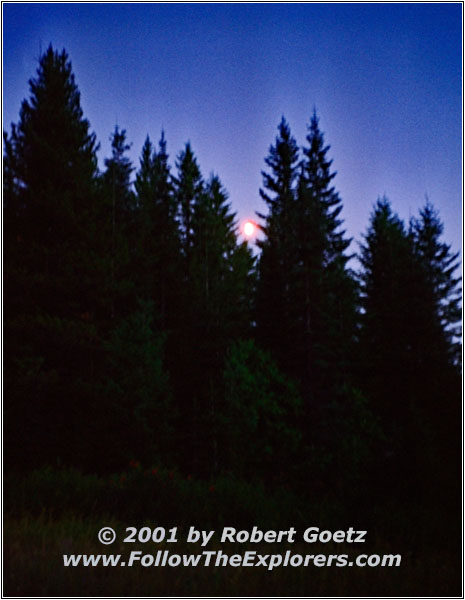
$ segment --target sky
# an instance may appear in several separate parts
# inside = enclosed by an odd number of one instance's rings
[[[71,60],[84,112],[100,143],[99,164],[110,154],[110,136],[116,124],[126,130],[131,146],[130,156],[136,168],[147,133],[155,143],[164,129],[172,166],[186,142],[190,141],[204,176],[217,172],[227,190],[239,223],[266,209],[259,195],[266,155],[276,136],[278,123],[284,114],[299,145],[303,147],[310,117],[316,108],[336,174],[334,184],[342,199],[345,228],[354,241],[351,251],[356,252],[368,225],[370,213],[377,198],[386,194],[395,210],[405,221],[417,214],[427,195],[445,224],[444,238],[456,252],[461,250],[462,196],[462,7],[460,3],[367,3],[221,4],[3,3],[3,129],[18,121],[21,101],[29,95],[28,80],[35,74],[40,54],[51,44],[58,50],[65,48]]]

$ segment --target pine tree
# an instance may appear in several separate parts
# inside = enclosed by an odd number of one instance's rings
[[[412,237],[399,217],[394,213],[386,197],[378,200],[372,213],[369,227],[362,246],[360,259],[361,265],[362,314],[360,338],[361,360],[360,385],[367,395],[384,432],[384,440],[377,449],[378,461],[378,480],[373,483],[383,489],[387,480],[391,480],[389,493],[396,493],[413,485],[418,493],[427,479],[419,476],[420,471],[424,476],[425,457],[433,455],[426,398],[422,397],[423,378],[428,377],[421,357],[425,355],[423,344],[424,326],[430,327],[431,313],[428,307],[429,301],[424,295],[424,280],[420,265],[416,256]]]
[[[263,229],[267,238],[262,242],[257,317],[259,336],[277,359],[284,371],[301,382],[307,407],[322,405],[333,395],[336,388],[349,382],[349,360],[355,325],[355,284],[346,264],[350,257],[345,254],[351,240],[345,239],[339,216],[342,209],[341,201],[331,184],[335,174],[330,171],[331,162],[326,157],[329,147],[325,147],[315,113],[311,120],[307,139],[308,145],[304,150],[304,159],[300,162],[296,143],[284,118],[279,125],[279,134],[266,162],[272,172],[263,174],[265,191],[260,193],[270,209]]]
[[[119,130],[119,126],[115,126],[115,130],[110,137],[112,153],[111,158],[105,159],[105,164],[106,170],[104,176],[105,181],[107,185],[111,190],[112,198],[112,207],[113,211],[112,218],[115,224],[124,223],[128,221],[128,214],[132,213],[134,209],[134,195],[131,189],[131,174],[133,170],[130,159],[126,156],[126,152],[130,151],[131,145],[126,142],[126,130]]]

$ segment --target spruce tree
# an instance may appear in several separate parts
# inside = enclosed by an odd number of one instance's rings
[[[413,237],[399,217],[394,213],[388,200],[382,197],[375,205],[361,251],[361,266],[362,313],[360,337],[360,384],[370,400],[373,410],[379,419],[384,433],[384,441],[378,448],[378,485],[383,486],[387,476],[391,480],[390,494],[412,486],[419,492],[429,483],[424,470],[438,451],[433,445],[432,414],[428,406],[429,389],[432,389],[427,357],[434,354],[430,335],[434,328],[431,297],[427,292],[423,270],[415,250]]]
[[[278,134],[274,145],[270,146],[269,155],[264,161],[269,168],[269,172],[262,171],[263,186],[259,193],[269,209],[267,215],[257,214],[264,222],[262,229],[265,235],[264,240],[258,242],[261,252],[259,263],[259,273],[256,316],[258,337],[261,343],[270,350],[280,365],[287,371],[296,375],[295,330],[295,300],[294,296],[297,253],[296,229],[297,225],[296,183],[298,172],[299,153],[296,141],[292,136],[289,126],[283,117],[278,127]]]
[[[418,217],[411,220],[410,231],[417,260],[421,286],[417,295],[416,309],[417,329],[415,333],[415,351],[416,379],[415,383],[416,399],[427,436],[427,442],[434,455],[427,466],[428,474],[440,470],[443,478],[442,485],[451,487],[451,497],[459,498],[458,488],[454,488],[459,480],[460,460],[461,368],[461,296],[460,277],[456,272],[459,266],[457,253],[452,252],[450,245],[443,241],[443,225],[433,205],[427,200]]]
[[[182,245],[183,251],[187,266],[190,260],[193,241],[192,240],[193,233],[192,229],[193,225],[193,217],[194,207],[198,200],[199,196],[203,189],[203,181],[197,160],[192,150],[190,143],[187,143],[184,150],[179,155],[176,164],[178,171],[177,177],[173,177],[173,181],[175,185],[176,195],[178,206]]]
[[[350,243],[341,227],[342,203],[332,184],[334,177],[318,121],[315,113],[308,128],[307,145],[303,150],[303,158],[300,162],[297,146],[284,119],[280,123],[278,136],[266,160],[270,171],[264,173],[264,189],[261,194],[269,208],[263,228],[266,237],[261,244],[257,308],[257,331],[260,341],[269,349],[284,373],[298,382],[303,402],[300,417],[303,451],[301,455],[304,464],[317,472],[323,464],[332,464],[333,473],[341,474],[345,463],[341,427],[352,410],[356,411],[359,394],[353,387],[353,359],[356,328],[356,282],[347,264],[350,257],[347,252]],[[358,431],[352,427],[344,429],[344,439],[357,444]]]
[[[5,363],[5,432],[8,464],[32,464],[61,457],[78,462],[86,452],[77,450],[91,415],[89,407],[96,400],[92,374],[100,354],[94,321],[102,303],[99,286],[105,264],[97,258],[98,238],[94,225],[98,202],[95,191],[97,166],[95,137],[81,109],[80,96],[66,51],[57,52],[50,46],[40,59],[36,77],[29,80],[30,98],[23,101],[18,123],[14,125],[5,145],[5,167],[7,175],[5,183],[6,229],[10,232],[5,241],[5,340],[8,358]]]
[[[438,329],[443,342],[438,341],[449,364],[459,366],[460,355],[461,317],[461,277],[456,274],[459,267],[459,252],[453,253],[450,247],[442,238],[444,228],[437,211],[428,199],[424,207],[420,210],[419,217],[411,220],[411,228],[416,252],[424,272],[425,281],[428,291],[434,317],[434,324]]]
[[[105,158],[105,170],[102,176],[101,187],[101,193],[105,201],[106,208],[105,221],[107,228],[108,253],[111,257],[110,278],[111,297],[110,314],[112,320],[121,316],[127,315],[129,311],[136,309],[136,294],[134,290],[133,271],[135,264],[135,251],[137,240],[136,224],[138,207],[136,203],[136,197],[132,189],[131,174],[134,170],[127,154],[131,146],[126,142],[126,131],[116,126],[110,138],[111,142],[111,158]]]
[[[388,430],[395,429],[399,410],[395,399],[403,395],[410,363],[409,319],[413,318],[413,307],[414,297],[411,293],[415,284],[412,276],[415,271],[414,257],[412,243],[403,223],[393,211],[387,197],[377,200],[370,220],[370,224],[361,247],[360,261],[362,266],[361,279],[362,320],[361,339],[363,354],[363,385],[376,405],[376,410],[383,418]],[[397,374],[392,377],[392,370]]]
[[[135,186],[137,195],[138,213],[137,237],[138,243],[135,270],[138,291],[141,297],[153,300],[157,320],[161,329],[171,328],[179,305],[179,290],[181,252],[179,226],[176,217],[176,201],[168,161],[167,146],[164,134],[162,131],[158,152],[153,148],[149,138],[145,141],[140,161],[140,167],[136,177]]]
[[[346,239],[341,220],[342,202],[332,183],[336,173],[331,171],[331,161],[326,157],[330,146],[325,146],[323,135],[319,128],[318,120],[315,111],[308,126],[307,145],[303,150],[304,156],[298,189],[298,227],[297,231],[298,247],[297,269],[299,279],[298,302],[301,307],[300,322],[302,334],[299,340],[302,350],[301,357],[307,401],[317,407],[323,404],[344,386],[350,383],[350,360],[355,329],[356,288],[352,274],[347,265],[350,256],[346,253],[352,240]]]

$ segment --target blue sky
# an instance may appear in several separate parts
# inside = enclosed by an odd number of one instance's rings
[[[156,141],[164,127],[172,164],[187,140],[191,142],[205,177],[216,171],[229,191],[231,203],[241,220],[265,209],[258,193],[265,158],[283,113],[300,145],[305,143],[306,127],[315,105],[337,175],[334,182],[344,204],[345,227],[355,240],[360,240],[376,197],[386,194],[402,218],[416,214],[427,193],[445,223],[445,239],[458,251],[461,247],[462,173],[461,50],[462,5],[458,3],[358,4],[15,4],[3,4],[3,128],[9,130],[10,123],[17,121],[21,100],[28,95],[28,79],[36,72],[38,55],[51,43],[58,49],[65,48],[71,58],[85,113],[101,144],[100,163],[109,153],[109,137],[116,123],[127,131],[133,163],[137,165],[146,134]]]

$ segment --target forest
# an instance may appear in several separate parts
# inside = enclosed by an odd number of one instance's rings
[[[129,518],[172,525],[209,524],[285,526],[357,522],[378,535],[377,547],[390,543],[414,557],[404,578],[384,573],[354,584],[353,573],[339,584],[319,581],[317,591],[401,593],[457,592],[460,576],[461,426],[461,286],[459,254],[444,240],[441,217],[430,200],[405,224],[385,196],[376,199],[361,243],[347,236],[330,153],[315,110],[310,116],[304,146],[300,146],[283,116],[268,151],[265,147],[256,253],[240,235],[237,219],[219,175],[204,176],[190,142],[171,159],[164,132],[156,143],[147,135],[137,166],[128,157],[130,145],[125,129],[116,126],[111,136],[111,154],[98,169],[99,144],[85,116],[68,54],[50,46],[42,55],[17,121],[4,136],[3,175],[4,389],[4,501],[13,540],[22,540],[21,519],[28,515],[49,528],[68,515],[98,521],[103,514],[127,523]],[[9,588],[27,593],[12,562]],[[309,593],[303,582],[283,581],[281,590]],[[215,589],[200,581],[194,591],[233,591],[224,580]],[[176,591],[191,590],[183,579]],[[69,591],[63,579],[59,592]]]

